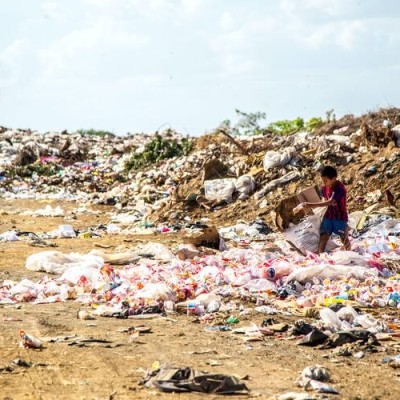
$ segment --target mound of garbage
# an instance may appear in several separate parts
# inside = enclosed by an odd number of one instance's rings
[[[218,128],[214,133],[196,138],[187,138],[169,129],[162,133],[119,136],[108,134],[98,136],[81,133],[70,134],[66,132],[41,134],[27,130],[0,129],[0,190],[4,198],[48,198],[77,200],[94,204],[114,205],[132,215],[138,221],[181,221],[188,216],[194,220],[206,217],[228,225],[240,218],[250,221],[260,217],[274,223],[272,211],[282,213],[280,201],[318,183],[318,172],[325,163],[336,166],[343,181],[348,187],[350,211],[361,210],[372,204],[395,205],[399,195],[400,181],[396,179],[400,164],[400,109],[392,108],[370,113],[360,117],[346,116],[336,121],[324,121],[312,131],[301,131],[294,134],[280,135],[265,130],[262,135],[235,137],[227,129]]]

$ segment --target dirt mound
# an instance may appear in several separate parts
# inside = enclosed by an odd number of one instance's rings
[[[175,201],[152,215],[153,220],[171,222],[189,215],[194,219],[208,218],[220,225],[228,225],[241,220],[250,221],[262,217],[272,224],[273,216],[271,212],[280,207],[280,201],[295,194],[308,187],[320,184],[319,169],[324,165],[333,165],[338,169],[339,177],[348,186],[349,207],[350,211],[363,209],[370,204],[377,202],[382,206],[390,206],[386,193],[387,188],[396,198],[400,196],[400,180],[396,177],[400,167],[400,149],[396,147],[391,129],[400,122],[400,108],[392,108],[379,110],[359,117],[347,115],[337,121],[327,122],[303,140],[300,134],[281,137],[273,136],[264,136],[250,140],[234,138],[239,147],[234,142],[225,140],[221,133],[201,137],[196,140],[194,148],[201,151],[212,150],[212,158],[206,158],[201,171],[194,171],[192,176],[179,183]],[[246,200],[237,200],[238,195],[234,194],[233,202],[208,209],[195,201],[196,196],[205,196],[201,176],[209,177],[203,166],[212,163],[229,167],[225,169],[219,168],[218,176],[213,175],[212,179],[248,174],[254,177],[258,189],[290,172],[297,171],[301,174],[299,180],[277,187],[258,200],[253,196]],[[297,155],[286,166],[273,168],[267,172],[262,168],[265,150],[273,150],[280,152],[292,145],[297,149]],[[240,147],[244,148],[247,154],[242,154]],[[400,199],[396,205],[400,208]]]

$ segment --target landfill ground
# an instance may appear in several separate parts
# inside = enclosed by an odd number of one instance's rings
[[[172,314],[165,318],[141,320],[98,317],[94,320],[80,320],[75,316],[81,305],[72,301],[62,303],[35,305],[24,303],[0,306],[1,323],[0,348],[0,399],[7,399],[194,399],[200,398],[218,399],[222,396],[198,394],[164,394],[152,389],[144,389],[138,384],[144,372],[156,361],[191,367],[212,372],[237,375],[243,379],[250,390],[250,395],[229,397],[234,398],[265,398],[290,391],[303,392],[295,383],[305,366],[318,364],[330,368],[335,388],[341,393],[327,398],[354,399],[400,399],[400,369],[393,369],[381,362],[384,356],[398,354],[399,341],[393,337],[391,341],[382,341],[377,353],[367,354],[361,359],[339,356],[332,350],[323,350],[297,346],[294,341],[265,336],[263,341],[245,343],[242,338],[227,332],[206,332],[203,324],[195,323],[193,317]],[[14,215],[6,210],[21,209],[36,209],[47,204],[60,205],[66,210],[77,207],[77,203],[61,203],[26,200],[0,200],[1,217],[0,222],[2,231],[13,229],[36,232],[52,230],[64,222],[62,217],[34,217]],[[25,259],[31,254],[49,249],[29,246],[25,241],[0,243],[0,281],[7,279],[19,280],[25,277],[38,280],[46,274],[25,270]],[[104,236],[100,238],[89,238],[57,239],[51,240],[59,245],[56,249],[65,253],[74,252],[86,253],[99,244],[109,246],[132,246],[141,241],[149,241],[149,236]],[[39,337],[62,337],[75,335],[107,340],[111,343],[87,343],[82,347],[59,342],[46,344],[43,350],[26,349],[19,347],[19,328]],[[77,228],[108,222],[107,207],[97,207],[105,212],[99,216],[87,215],[79,216],[76,220],[67,222]],[[151,332],[132,339],[122,329],[142,325],[152,328]],[[240,317],[239,326],[247,326],[254,322],[259,324],[266,316],[251,314]],[[151,240],[169,244],[180,240],[177,235],[152,235]],[[31,367],[9,367],[11,362],[17,358],[33,363]],[[372,315],[399,313],[397,309],[370,309]],[[277,315],[278,322],[289,321]],[[297,317],[286,317],[293,321]]]

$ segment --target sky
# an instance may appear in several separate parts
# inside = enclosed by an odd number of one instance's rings
[[[327,110],[334,109],[337,116],[350,113],[359,114],[381,107],[400,106],[400,2],[396,0],[57,0],[0,0],[2,20],[0,27],[0,125],[15,128],[29,128],[43,132],[56,130],[101,129],[120,134],[131,132],[151,132],[168,127],[189,135],[199,135],[211,130],[227,119],[236,121],[235,109],[247,112],[266,112],[267,123],[281,119],[323,117]]]

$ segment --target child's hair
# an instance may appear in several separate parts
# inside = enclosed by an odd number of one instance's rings
[[[330,166],[324,166],[321,171],[320,175],[322,176],[320,177],[325,177],[331,179],[336,178],[337,176],[337,171],[334,167]]]

